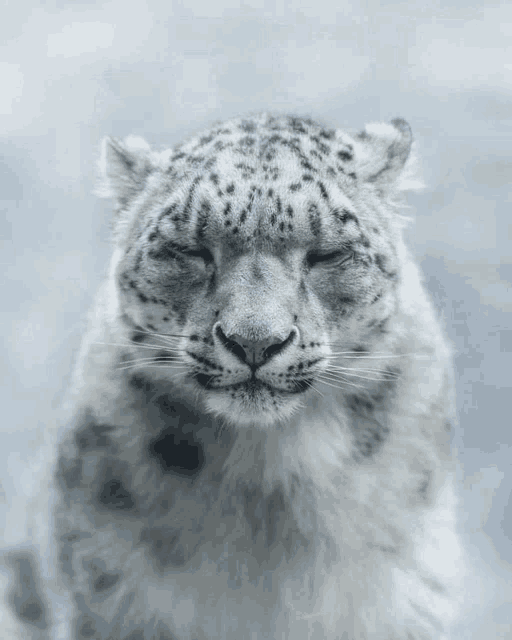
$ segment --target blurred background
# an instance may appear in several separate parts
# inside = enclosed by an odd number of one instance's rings
[[[269,108],[312,116],[339,127],[358,131],[368,122],[403,117],[411,124],[422,159],[426,190],[409,198],[413,220],[407,233],[455,349],[459,422],[452,440],[459,459],[460,525],[476,569],[468,584],[465,619],[454,635],[455,640],[512,638],[512,440],[510,399],[512,386],[512,220],[510,215],[512,167],[512,3],[463,1],[346,2],[342,0],[234,2],[222,0],[122,2],[58,1],[16,3],[8,0],[2,4],[0,59],[0,195],[3,286],[1,319],[3,340],[0,448],[0,527],[9,546],[23,542],[24,531],[6,520],[7,509],[14,501],[21,509],[33,487],[34,471],[43,465],[45,431],[62,396],[95,291],[104,276],[110,252],[110,204],[92,196],[100,138],[138,133],[154,145],[169,145],[218,119]]]

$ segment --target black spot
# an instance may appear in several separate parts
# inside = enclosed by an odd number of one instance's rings
[[[241,176],[243,180],[247,180],[251,178],[256,173],[256,169],[253,167],[245,163],[240,163],[234,166],[241,171]]]
[[[348,404],[353,416],[351,423],[351,429],[354,437],[355,453],[365,458],[369,458],[376,453],[386,439],[389,432],[387,425],[383,424],[377,419],[375,414],[376,408],[376,403],[367,397],[354,395],[348,399]]]
[[[240,123],[239,127],[242,131],[249,132],[247,133],[254,132],[256,129],[256,125],[254,121],[248,120],[244,120]]]
[[[300,118],[294,117],[289,117],[288,122],[288,123],[290,127],[294,132],[301,133],[307,133],[307,130],[303,123],[303,122]]]
[[[298,544],[304,544],[305,540],[289,531],[284,534],[283,526],[286,521],[285,515],[286,509],[285,498],[281,490],[277,489],[266,498],[259,487],[252,485],[243,488],[242,493],[244,515],[250,527],[252,539],[255,540],[261,531],[266,545],[269,549],[279,543],[283,543],[287,553],[292,553]]]
[[[182,159],[187,158],[187,154],[181,151],[175,154],[170,158],[170,162],[172,163],[178,160]],[[170,172],[172,169],[172,167],[170,167],[169,170]]]
[[[353,352],[354,351],[358,353],[368,353],[369,351],[366,347],[362,345],[358,345],[353,348]]]
[[[388,317],[377,323],[377,327],[380,333],[384,334],[389,333],[388,325],[389,317]]]
[[[205,157],[201,155],[197,155],[199,156],[190,156],[189,159],[189,163],[193,166],[197,166],[201,165],[204,161]]]
[[[326,189],[324,184],[320,181],[317,182],[319,183],[317,183],[320,190],[321,195],[324,200],[328,200],[329,198],[329,196]]]
[[[151,382],[140,373],[136,373],[131,376],[129,380],[131,386],[136,389],[141,391],[148,392],[151,387]]]
[[[214,139],[214,136],[211,134],[209,134],[204,136],[199,139],[199,146],[204,146],[206,145]]]
[[[61,456],[59,459],[57,475],[57,480],[63,490],[71,490],[77,488],[81,485],[82,475],[83,461],[78,459],[71,459]]]
[[[98,449],[103,449],[109,447],[112,443],[111,439],[107,435],[115,429],[109,425],[96,424],[92,416],[89,413],[84,420],[85,424],[75,435],[75,442],[78,448],[82,453]]]
[[[235,186],[233,182],[226,187],[226,192],[229,194],[233,194],[235,190]]]
[[[163,569],[170,566],[179,567],[183,566],[190,556],[190,550],[186,548],[180,539],[183,530],[171,527],[164,526],[162,527],[151,528],[146,529],[141,533],[140,542],[149,546],[152,554],[157,564],[157,569]]]
[[[77,640],[95,640],[101,636],[97,636],[98,628],[102,624],[98,625],[99,619],[95,620],[93,616],[86,614],[82,614],[77,621],[76,627],[77,631],[77,635],[76,636]]]
[[[144,341],[147,336],[147,332],[146,332],[140,327],[131,335],[130,340],[135,343],[140,343]]]
[[[124,486],[121,478],[114,477],[103,483],[98,496],[98,502],[108,510],[123,511],[132,511],[135,507],[135,502],[131,494]],[[110,475],[108,469],[106,475]]]
[[[298,183],[294,183],[289,186],[290,191],[293,192],[300,190],[302,188],[302,184],[300,182]]]
[[[10,565],[14,570],[14,582],[15,588],[8,597],[9,603],[14,609],[18,617],[24,622],[41,630],[47,629],[48,625],[46,613],[46,607],[40,594],[39,581],[37,566],[31,553],[19,553],[11,556],[8,560]]]
[[[431,484],[432,476],[432,471],[425,469],[422,472],[422,480],[418,488],[418,493],[423,500],[428,500],[429,489]]]
[[[353,159],[353,154],[348,151],[344,150],[340,151],[338,151],[337,154],[338,158],[343,161],[352,161]]]
[[[318,149],[322,154],[326,155],[330,153],[330,147],[321,141],[318,136],[311,136],[311,140],[317,145]]]
[[[240,147],[244,147],[248,148],[253,147],[256,141],[254,137],[250,136],[246,136],[242,138],[241,138],[239,142]]]
[[[270,547],[278,538],[278,532],[279,522],[285,511],[285,505],[284,496],[282,492],[277,489],[270,495],[266,499],[265,520],[267,532],[267,542]]]
[[[185,434],[181,432],[177,433],[172,429],[166,429],[163,433],[151,442],[149,446],[149,454],[157,462],[164,473],[174,473],[185,476],[190,477],[197,475],[201,470],[204,465],[204,452],[201,444],[194,439],[193,434],[189,433]]]
[[[331,140],[332,139],[335,137],[335,130],[328,130],[322,129],[319,135],[325,139]]]
[[[190,187],[188,195],[180,215],[180,220],[184,223],[188,223],[190,219],[190,213],[195,192],[200,181],[201,181],[202,177],[198,175],[193,181]]]
[[[175,203],[170,204],[162,213],[159,217],[159,221],[160,220],[165,217],[171,217],[175,212],[178,207],[178,202],[173,202]],[[158,234],[158,229],[157,232]]]
[[[118,573],[101,573],[93,582],[93,590],[97,593],[102,593],[107,591],[113,588],[119,581],[122,575]]]
[[[309,181],[313,181],[313,176],[309,174],[305,174],[302,176],[302,180],[307,182]]]
[[[72,563],[73,549],[73,544],[85,538],[91,538],[93,534],[77,530],[61,535],[59,542],[61,543],[59,555],[59,561],[62,572],[69,576],[70,578],[74,578],[75,574]]]
[[[321,230],[321,220],[319,211],[317,205],[314,203],[310,203],[308,208],[308,212],[309,220],[311,231],[314,236],[318,236]]]

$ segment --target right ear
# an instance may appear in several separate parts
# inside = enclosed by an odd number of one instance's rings
[[[99,164],[100,174],[100,183],[95,192],[101,197],[110,197],[115,200],[120,208],[126,207],[144,187],[148,177],[155,168],[152,159],[151,148],[143,138],[136,136],[129,136],[122,141],[109,137],[105,137],[102,142]]]

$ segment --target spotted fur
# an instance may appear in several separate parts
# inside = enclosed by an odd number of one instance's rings
[[[454,519],[453,472],[445,426],[452,412],[450,354],[402,236],[403,191],[415,186],[410,128],[403,120],[371,125],[355,136],[301,117],[265,114],[225,122],[171,149],[157,152],[138,137],[103,142],[101,194],[115,200],[114,249],[109,277],[100,291],[65,408],[66,422],[52,469],[54,505],[48,544],[40,554],[56,571],[45,593],[36,554],[27,551],[9,556],[13,582],[5,615],[13,637],[112,640],[253,640],[267,638],[283,640],[422,640],[443,638],[457,611],[458,585],[464,569]]]

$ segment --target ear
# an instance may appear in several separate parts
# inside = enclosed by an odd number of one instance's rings
[[[149,176],[155,167],[152,161],[151,148],[143,138],[136,136],[129,136],[123,141],[105,136],[102,142],[99,164],[100,176],[100,183],[95,192],[101,197],[113,197],[121,208],[125,207],[144,187]]]
[[[395,119],[390,124],[382,123],[373,123],[366,126],[364,131],[357,136],[356,170],[358,175],[363,181],[375,184],[380,191],[385,193],[391,190],[401,190],[420,186],[420,181],[415,186],[414,181],[410,180],[410,167],[405,165],[412,165],[411,150],[413,139],[410,127],[404,119]],[[403,179],[407,173],[407,180]]]

